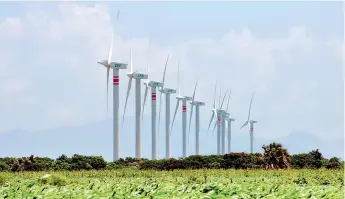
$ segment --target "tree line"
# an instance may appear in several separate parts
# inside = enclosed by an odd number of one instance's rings
[[[312,151],[308,153],[290,155],[287,150],[279,143],[272,142],[271,144],[262,146],[264,152],[251,154],[245,153],[231,153],[223,155],[194,155],[184,158],[175,159],[175,158],[155,160],[139,159],[128,157],[124,159],[122,158],[116,161],[109,162],[105,161],[103,157],[99,156],[87,156],[75,154],[71,158],[63,154],[55,160],[47,157],[33,157],[35,156],[17,158],[9,157],[0,158],[0,171],[16,172],[27,171],[46,171],[51,170],[60,171],[91,170],[112,169],[131,168],[161,170],[188,169],[318,169],[322,168],[333,169],[339,169],[344,168],[344,161],[340,161],[339,158],[335,157],[328,159],[324,158],[318,149]]]

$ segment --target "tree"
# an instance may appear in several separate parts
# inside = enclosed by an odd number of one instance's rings
[[[330,159],[329,160],[326,166],[327,169],[340,169],[341,167],[340,161],[339,158],[335,157],[334,157]]]
[[[264,168],[267,169],[290,169],[291,165],[291,159],[287,149],[283,148],[282,144],[273,142],[273,143],[270,144],[266,146],[267,145],[263,145],[262,147],[264,150]]]

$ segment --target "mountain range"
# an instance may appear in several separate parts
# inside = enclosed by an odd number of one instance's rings
[[[0,139],[2,144],[0,146],[0,157],[10,156],[11,157],[20,157],[33,155],[56,158],[62,154],[70,156],[74,154],[91,155],[101,155],[109,162],[112,158],[112,120],[95,122],[80,126],[73,126],[61,127],[49,130],[33,132],[20,129],[16,129],[9,131],[0,133]],[[325,158],[335,157],[343,159],[344,153],[344,139],[323,140],[307,132],[291,132],[288,136],[284,136],[273,139],[266,139],[255,136],[254,143],[254,152],[263,152],[262,145],[270,143],[274,141],[283,144],[290,154],[305,153],[315,149],[319,149]],[[135,143],[134,124],[134,118],[129,118],[121,131],[121,140],[120,153],[121,157],[134,157],[135,153]],[[200,136],[200,151],[201,155],[212,154],[216,154],[216,133],[208,132],[204,129],[201,129]],[[176,121],[174,127],[171,138],[171,155],[176,158],[180,157],[182,153],[182,136],[180,132],[181,125],[180,121]],[[231,147],[233,152],[249,152],[249,137],[246,133],[239,134],[237,133],[232,135],[232,145]],[[146,158],[150,157],[151,140],[150,129],[151,121],[144,121],[142,135],[142,157]],[[165,152],[165,130],[163,122],[162,122],[158,139],[158,158],[164,158]],[[188,154],[194,153],[195,140],[191,129],[191,134],[187,151]]]

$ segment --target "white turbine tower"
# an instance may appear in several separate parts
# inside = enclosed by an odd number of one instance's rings
[[[221,117],[222,117],[221,130],[221,142],[222,148],[221,146],[222,151],[221,149],[221,154],[223,154],[224,156],[225,152],[225,137],[226,121],[225,123],[226,119],[225,121],[226,117],[226,111],[223,110],[223,113]],[[226,96],[228,91],[227,90],[224,96],[223,100],[223,102]]]
[[[197,81],[194,90],[192,100],[190,103],[191,104],[191,108],[189,124],[189,132],[190,134],[190,129],[192,116],[193,112],[193,106],[197,107],[196,108],[196,114],[195,129],[196,133],[195,138],[195,155],[199,155],[199,141],[200,125],[199,120],[200,116],[199,112],[200,114],[199,108],[200,106],[204,106],[205,104],[204,102],[196,101],[195,100],[195,94],[198,82],[198,79]],[[189,139],[189,136],[188,137]]]
[[[186,157],[187,155],[187,149],[186,151],[187,145],[187,136],[186,132],[187,124],[187,120],[186,116],[187,108],[186,103],[187,105],[187,101],[192,100],[192,98],[187,96],[181,96],[180,92],[180,88],[179,65],[179,61],[178,64],[178,96],[176,96],[177,102],[173,119],[170,132],[172,132],[172,130],[175,119],[179,104],[180,101],[182,101],[182,157]]]
[[[217,122],[216,120],[213,130],[213,133],[216,127],[217,127],[217,153],[218,155],[222,153],[221,151],[222,149],[221,135],[222,131],[223,117],[224,110],[222,110],[223,105],[227,92],[226,90],[226,92],[221,103],[221,106],[217,109],[215,109],[216,114],[217,118]],[[209,127],[212,121],[213,117],[212,117],[210,121],[209,125]],[[220,95],[219,99],[219,103],[220,103],[221,95]]]
[[[228,140],[227,140],[228,142],[227,144],[228,148],[228,153],[231,153],[231,123],[235,121],[235,119],[234,118],[230,118],[230,113],[228,111],[230,99],[231,92],[230,90],[230,94],[228,98],[227,108],[225,114],[225,121],[229,122],[228,123],[228,138],[227,136]]]
[[[199,145],[200,137],[199,135],[200,131],[200,112],[199,110],[200,106],[205,106],[205,103],[203,102],[197,101],[193,101],[195,102],[191,102],[191,105],[196,107],[196,111],[195,114],[196,118],[195,123],[196,127],[195,125],[196,130],[195,128],[196,133],[195,138],[195,155],[199,155],[199,147],[200,149]]]
[[[249,130],[250,136],[250,152],[253,153],[253,137],[254,127],[254,123],[258,123],[256,122],[258,121],[250,120],[250,114],[252,102],[254,94],[254,93],[253,91],[250,103],[248,116],[247,120],[242,126],[240,129],[241,129],[245,126],[249,124],[248,123],[250,124],[250,132]]]
[[[143,73],[135,72],[132,71],[132,48],[130,48],[130,54],[131,72],[126,74],[129,78],[129,80],[127,92],[125,105],[123,119],[125,115],[127,102],[131,86],[132,79],[136,80],[135,84],[136,88],[135,96],[136,100],[135,104],[136,112],[135,110],[136,120],[136,131],[135,129],[136,134],[135,151],[135,155],[137,159],[141,158],[141,122],[140,118],[141,112],[141,79],[146,79],[148,78],[148,74]]]
[[[143,121],[144,109],[148,91],[149,88],[151,88],[151,110],[152,118],[151,116],[152,123],[151,121],[152,139],[152,143],[151,141],[152,146],[151,151],[152,149],[151,155],[151,159],[153,160],[157,159],[157,133],[156,129],[157,125],[156,114],[156,93],[157,87],[160,87],[164,84],[161,82],[155,81],[151,81],[150,82],[149,77],[146,82],[144,82],[145,87],[145,91],[143,104],[142,119]],[[148,60],[147,67],[147,73],[149,73],[149,62]],[[150,45],[151,43],[151,38],[150,40]]]
[[[160,116],[161,110],[162,96],[163,98],[162,94],[164,93],[166,98],[166,112],[165,110],[166,116],[165,120],[166,124],[166,155],[166,159],[170,158],[170,118],[170,94],[176,93],[176,89],[166,88],[164,88],[165,73],[166,71],[167,63],[170,56],[170,53],[169,53],[165,68],[163,76],[163,82],[162,80],[163,85],[162,86],[159,90],[161,92],[160,97],[160,106],[158,122],[158,132],[159,134]]]
[[[113,34],[112,36],[108,60],[104,60],[99,62],[96,62],[106,67],[107,69],[107,97],[108,95],[108,81],[110,70],[110,68],[113,69],[113,161],[118,160],[120,155],[119,150],[120,142],[120,138],[119,133],[120,135],[119,122],[119,70],[122,69],[127,69],[127,64],[123,63],[113,62],[111,62],[112,52],[113,38]]]

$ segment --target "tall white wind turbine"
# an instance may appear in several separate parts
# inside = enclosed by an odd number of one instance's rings
[[[228,100],[227,107],[225,115],[225,121],[229,122],[228,123],[228,127],[227,125],[228,130],[228,134],[227,136],[228,140],[226,141],[228,141],[227,145],[228,147],[228,151],[226,152],[231,153],[231,123],[235,121],[235,119],[230,117],[231,114],[228,111],[230,99],[231,91],[230,92],[230,96],[229,94]]]
[[[149,77],[146,82],[144,82],[145,87],[145,91],[143,104],[142,119],[143,121],[144,109],[148,91],[149,88],[151,88],[151,121],[151,128],[152,132],[151,137],[152,135],[152,140],[151,145],[152,143],[151,150],[151,159],[153,160],[157,159],[157,133],[156,129],[157,125],[156,114],[157,111],[156,106],[156,93],[157,87],[160,87],[164,84],[161,82],[155,81],[151,81],[150,82]],[[148,60],[147,67],[147,73],[149,73],[149,62]],[[151,44],[151,37],[150,39],[150,46]]]
[[[222,109],[226,95],[228,91],[226,91],[226,92],[221,103],[219,108],[217,109],[215,109],[217,118],[217,121],[215,121],[215,126],[214,124],[213,133],[215,129],[217,126],[217,153],[218,155],[222,153],[222,144],[223,142],[221,141],[222,131],[224,133],[222,130],[223,124],[223,115],[225,111]],[[219,102],[220,104],[221,94],[221,93],[220,92]],[[212,120],[211,120],[209,125],[211,124]]]
[[[258,121],[250,120],[250,114],[252,102],[254,94],[254,93],[253,91],[250,103],[248,116],[247,120],[242,126],[240,129],[241,129],[245,126],[249,124],[248,123],[250,124],[250,131],[249,129],[250,137],[250,152],[253,153],[253,137],[254,127],[254,123],[258,123],[256,122]]]
[[[109,74],[108,70],[113,69],[113,159],[114,161],[118,159],[120,154],[119,151],[120,142],[120,138],[119,133],[120,135],[119,122],[119,70],[122,69],[127,69],[127,64],[123,63],[113,62],[111,62],[112,53],[113,37],[112,35],[108,60],[104,60],[99,62],[96,62],[106,67],[107,69],[107,75]]]
[[[179,67],[180,63],[178,61],[178,96],[176,96],[177,102],[175,110],[170,132],[172,132],[172,130],[175,119],[179,104],[180,101],[182,101],[182,157],[186,157],[187,155],[187,136],[186,132],[187,124],[187,120],[186,116],[187,108],[186,103],[187,105],[187,101],[192,100],[192,98],[187,96],[181,96],[180,89],[180,78]]]
[[[162,86],[159,90],[161,92],[160,99],[160,106],[158,122],[158,134],[159,132],[160,118],[161,108],[162,98],[162,94],[165,94],[166,100],[166,112],[165,110],[166,115],[165,119],[166,125],[166,156],[165,154],[166,159],[170,158],[171,154],[170,149],[170,95],[174,93],[176,93],[176,89],[166,88],[164,88],[165,84],[164,86],[165,74],[167,65],[170,54],[171,53],[169,53],[165,68],[163,76],[163,82],[162,80],[163,85]]]
[[[195,123],[196,126],[195,127],[196,134],[195,135],[195,155],[199,155],[200,154],[199,152],[200,144],[199,146],[200,140],[200,135],[199,137],[200,129],[200,113],[199,109],[200,111],[200,106],[205,106],[205,103],[203,102],[198,101],[194,101],[190,103],[192,104],[190,105],[195,106],[196,110],[195,115],[196,118]]]
[[[124,114],[125,116],[126,107],[129,94],[131,87],[131,83],[132,79],[135,79],[136,92],[135,93],[135,106],[136,110],[135,112],[136,128],[135,133],[136,131],[135,153],[135,157],[139,159],[140,157],[141,159],[141,122],[140,118],[141,114],[141,79],[146,79],[148,78],[148,74],[137,72],[138,71],[134,72],[132,70],[132,48],[130,48],[130,54],[131,72],[126,74],[129,77],[129,81],[126,98],[125,106],[124,110]]]

